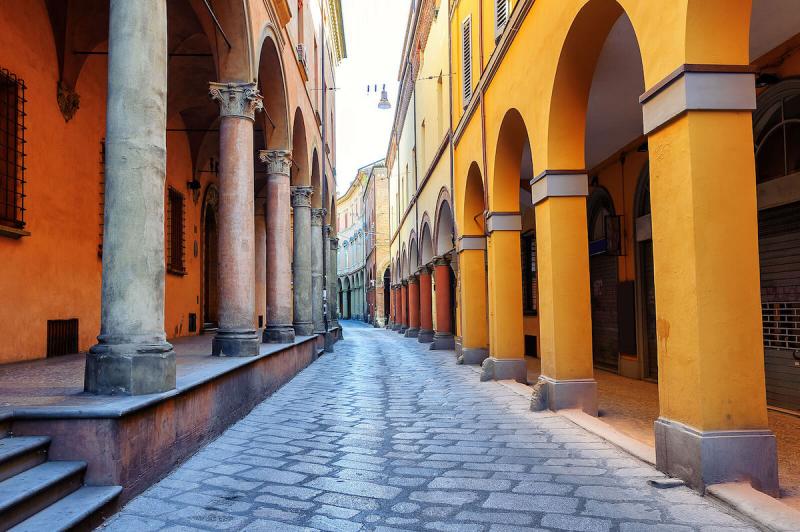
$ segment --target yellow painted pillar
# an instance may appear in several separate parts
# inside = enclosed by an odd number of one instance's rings
[[[643,95],[645,131],[649,134],[651,199],[657,322],[660,418],[655,423],[657,466],[663,471],[681,478],[700,490],[712,483],[747,480],[756,488],[777,496],[778,490],[775,436],[768,430],[760,296],[756,188],[751,111],[755,106],[754,77],[733,66],[727,74],[719,65],[709,72],[686,72],[662,85],[662,89]],[[674,93],[686,95],[677,109]]]
[[[487,308],[486,295],[487,291],[486,278],[486,239],[484,235],[476,236],[465,235],[459,238],[458,245],[460,276],[460,281],[459,285],[461,346],[459,356],[459,363],[470,364],[481,364],[489,355]]]
[[[593,376],[591,316],[586,200],[588,189],[588,176],[581,171],[545,171],[532,180],[532,198],[535,206],[540,336],[541,377],[539,386],[543,388],[548,408],[554,410],[577,408],[597,416],[597,388]]]
[[[489,358],[485,359],[482,365],[481,380],[500,380],[513,379],[523,383],[527,382],[527,370],[524,358],[524,346],[520,236],[521,220],[519,213],[491,212],[487,215],[488,251],[489,302],[490,316],[489,326],[491,338]]]

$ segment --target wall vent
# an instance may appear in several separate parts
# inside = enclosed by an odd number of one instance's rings
[[[73,319],[57,320],[48,320],[47,325],[47,357],[63,356],[69,354],[75,354],[79,352],[79,320],[76,318]]]

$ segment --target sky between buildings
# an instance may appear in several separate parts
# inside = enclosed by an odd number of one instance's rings
[[[354,178],[358,168],[385,157],[396,104],[398,84],[398,73],[410,4],[410,0],[342,0],[342,7],[348,56],[337,69],[336,86],[337,184],[338,195],[344,193]],[[382,110],[377,108],[382,84],[386,85],[392,109]],[[374,94],[374,86],[378,84],[378,93]]]

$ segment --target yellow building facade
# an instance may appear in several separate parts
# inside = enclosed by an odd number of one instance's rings
[[[393,327],[411,331],[422,321],[421,272],[438,257],[446,259],[454,275],[452,305],[454,344],[462,362],[483,364],[481,378],[528,380],[527,354],[537,357],[541,367],[535,392],[545,407],[598,413],[597,369],[658,382],[658,417],[653,427],[658,468],[700,489],[720,481],[745,480],[761,491],[778,495],[776,440],[768,425],[767,408],[800,411],[800,157],[800,84],[795,79],[800,73],[800,12],[793,1],[771,0],[452,0],[416,2],[409,20],[395,128],[387,159],[392,182]],[[443,238],[438,216],[444,203],[452,210],[451,234]],[[450,95],[439,109],[439,82]]]

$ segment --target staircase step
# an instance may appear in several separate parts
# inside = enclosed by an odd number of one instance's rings
[[[50,438],[46,437],[33,436],[31,437],[9,437],[0,439],[0,481],[6,480],[21,472],[31,468],[45,461]]]
[[[122,486],[84,486],[12,528],[12,532],[26,532],[57,531],[68,530],[85,522],[94,514],[116,498],[122,491]]]
[[[45,508],[79,488],[82,482],[82,475],[86,468],[86,463],[81,461],[48,461],[0,482],[0,530],[4,530],[24,520]]]

